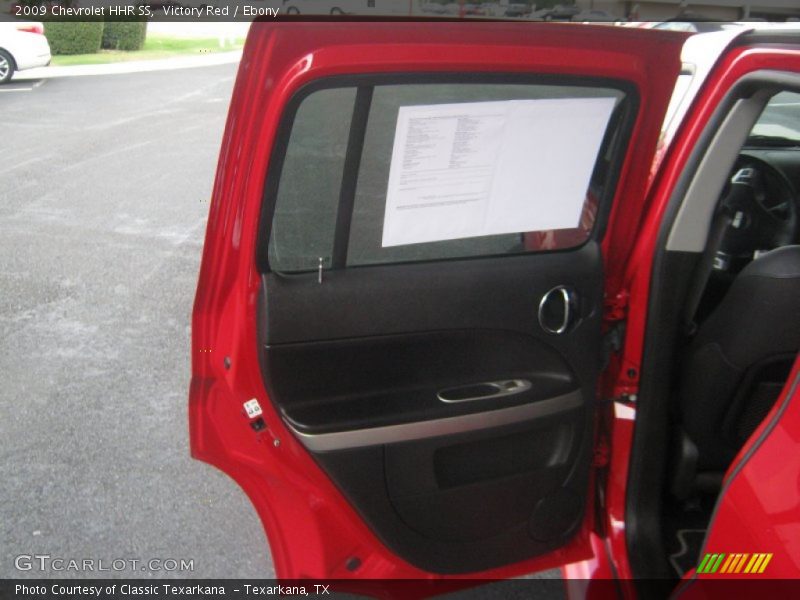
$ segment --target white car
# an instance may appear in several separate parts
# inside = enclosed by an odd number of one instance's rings
[[[408,16],[412,12],[408,0],[284,0],[282,13],[289,14],[340,15],[349,14],[367,16],[372,15],[389,16],[393,15],[400,16]]]
[[[337,15],[359,13],[368,5],[366,1],[361,2],[350,0],[286,0],[284,3],[284,8],[283,12],[287,14],[314,14],[318,15],[325,14]]]
[[[19,22],[0,22],[0,84],[8,82],[12,77],[14,72],[48,65],[51,60],[51,51],[41,22]]]

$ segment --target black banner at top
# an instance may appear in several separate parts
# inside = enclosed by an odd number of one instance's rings
[[[333,19],[346,19],[356,17],[377,19],[402,18],[425,19],[505,19],[517,21],[538,21],[594,23],[598,22],[619,25],[652,21],[672,21],[676,23],[782,22],[800,19],[800,4],[795,0],[751,0],[746,3],[736,0],[699,1],[687,9],[683,4],[649,0],[611,0],[603,3],[604,10],[595,10],[593,0],[566,0],[562,2],[525,0],[468,1],[464,0],[10,0],[0,1],[0,20],[19,19],[42,21],[94,20],[115,21],[135,20],[192,22],[229,21],[249,22],[257,18],[325,17]]]

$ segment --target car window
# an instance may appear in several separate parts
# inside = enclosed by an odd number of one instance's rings
[[[783,91],[772,97],[753,128],[750,139],[750,143],[767,142],[777,142],[782,141],[800,143],[800,93],[787,91]]]
[[[623,91],[609,87],[504,83],[407,83],[372,85],[353,185],[342,185],[357,93],[357,87],[324,89],[312,92],[302,100],[295,115],[276,194],[267,257],[272,271],[299,272],[326,268],[514,254],[574,247],[586,242],[595,225],[598,199],[603,195],[620,124],[612,115],[626,96]],[[519,228],[509,207],[499,217],[477,213],[491,209],[486,202],[500,196],[519,211]],[[334,246],[337,235],[347,237],[344,264],[334,265]],[[410,176],[418,186],[413,207],[392,197],[408,192]],[[479,227],[451,223],[462,218],[485,219]],[[513,143],[492,147],[496,136],[513,137]],[[558,223],[558,227],[530,227],[531,223]],[[560,221],[552,219],[561,211],[570,211]],[[523,135],[508,129],[530,127]],[[451,159],[459,147],[461,164]],[[392,180],[392,169],[405,171]],[[484,191],[461,202],[478,188]],[[464,189],[473,178],[477,188]],[[555,116],[543,122],[543,114]]]
[[[317,269],[319,257],[323,257],[325,269],[330,267],[340,189],[355,92],[355,88],[335,88],[318,91],[306,98],[297,111],[285,156],[280,180],[277,207],[273,220],[269,248],[269,260],[275,270],[290,272]]]
[[[695,25],[689,22],[671,22],[667,21],[667,22],[658,23],[658,24],[654,26],[654,29],[666,30],[672,31],[689,32],[696,33],[697,29]]]

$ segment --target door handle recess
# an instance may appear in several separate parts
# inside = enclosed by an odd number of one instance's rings
[[[543,295],[538,308],[538,319],[542,328],[550,334],[564,334],[573,323],[577,314],[577,297],[573,291],[562,285],[553,288]]]
[[[463,385],[449,388],[440,391],[437,395],[438,399],[446,403],[453,403],[467,401],[489,399],[503,397],[521,393],[531,389],[531,382],[524,379],[509,379],[504,380]]]

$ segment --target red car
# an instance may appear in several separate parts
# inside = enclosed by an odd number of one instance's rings
[[[558,566],[572,579],[617,580],[621,594],[646,598],[670,589],[699,594],[705,579],[740,578],[748,582],[800,576],[800,266],[800,36],[790,31],[735,33],[692,98],[678,79],[694,71],[681,61],[684,33],[596,26],[500,22],[259,22],[252,26],[240,66],[222,144],[193,316],[192,373],[189,406],[192,455],[228,473],[247,493],[264,524],[278,578],[456,580],[509,578]],[[662,138],[672,92],[686,107],[667,138]],[[609,590],[589,583],[569,589],[578,597]]]

